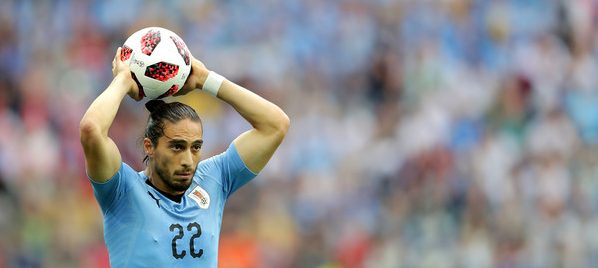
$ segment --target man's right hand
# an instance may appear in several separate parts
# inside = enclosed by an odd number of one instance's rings
[[[124,83],[124,86],[128,89],[127,94],[136,101],[140,101],[143,97],[140,95],[140,91],[137,83],[133,80],[131,71],[128,65],[121,60],[120,56],[122,48],[120,47],[116,50],[116,54],[112,62],[113,83],[117,82]]]

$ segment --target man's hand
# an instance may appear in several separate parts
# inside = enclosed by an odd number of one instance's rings
[[[191,56],[191,70],[189,76],[186,81],[184,85],[174,96],[178,96],[187,94],[195,89],[201,89],[208,75],[209,71],[202,62]]]
[[[128,65],[123,62],[120,58],[121,51],[122,47],[119,47],[116,52],[116,54],[112,62],[113,83],[117,81],[124,83],[128,89],[127,94],[136,101],[140,101],[143,97],[139,94],[139,88],[135,82],[132,77],[131,71]]]

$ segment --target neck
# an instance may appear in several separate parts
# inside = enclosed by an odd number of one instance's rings
[[[159,176],[156,172],[152,172],[152,170],[148,167],[144,170],[144,174],[148,177],[149,184],[162,193],[166,195],[167,194],[173,196],[178,196],[182,195],[186,192],[184,191],[175,191],[170,188],[164,184],[163,179],[159,178]]]
[[[170,194],[159,189],[151,182],[149,178],[146,180],[146,184],[150,185],[151,187],[155,189],[163,195],[169,199],[175,202],[180,203],[182,199],[183,195],[184,194],[174,195]]]

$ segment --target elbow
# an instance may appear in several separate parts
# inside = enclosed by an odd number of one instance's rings
[[[79,128],[79,130],[81,142],[82,144],[86,144],[88,143],[96,137],[99,137],[101,134],[100,128],[98,124],[97,124],[91,120],[84,118],[80,121]]]
[[[281,113],[280,117],[277,121],[275,125],[277,125],[275,127],[277,135],[281,137],[281,139],[285,137],[290,127],[290,119],[287,114],[281,111]]]

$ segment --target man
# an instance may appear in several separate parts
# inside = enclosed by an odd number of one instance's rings
[[[180,94],[184,94],[195,89],[204,89],[230,105],[254,127],[237,137],[224,153],[199,162],[203,131],[201,121],[193,109],[182,103],[169,103],[153,100],[146,104],[150,114],[143,144],[147,166],[145,170],[138,172],[123,162],[117,147],[107,133],[126,94],[136,100],[141,100],[139,89],[131,76],[129,67],[121,61],[119,47],[113,61],[113,80],[103,93],[94,100],[80,122],[80,136],[86,160],[86,170],[104,217],[104,235],[112,267],[217,267],[218,241],[225,200],[236,190],[254,177],[266,164],[285,136],[289,126],[289,118],[280,108],[246,89],[209,70],[197,59],[192,58],[192,70]]]

